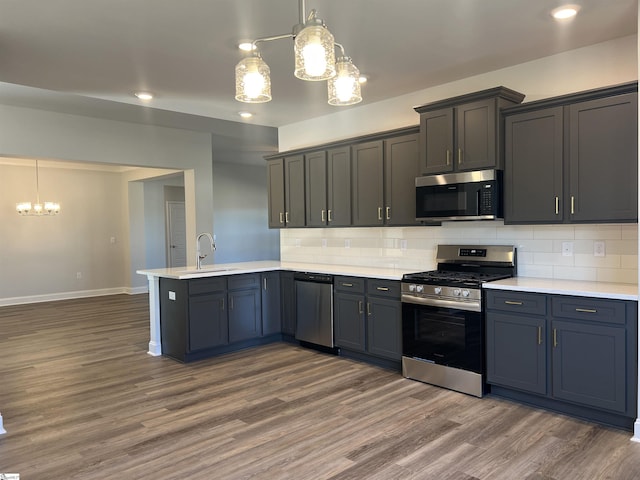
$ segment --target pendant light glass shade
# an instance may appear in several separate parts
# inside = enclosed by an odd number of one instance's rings
[[[328,104],[336,106],[344,106],[356,104],[362,101],[361,88],[359,80],[360,74],[358,69],[352,62],[351,57],[340,57],[336,64],[336,76],[328,80]]]
[[[326,80],[334,76],[336,72],[335,67],[335,53],[334,38],[327,28],[321,25],[314,24],[305,27],[295,36],[295,69],[294,73],[297,78],[310,81],[319,81]]]
[[[254,54],[241,60],[235,67],[236,100],[247,103],[263,103],[272,100],[271,91],[270,70],[268,66],[262,59],[258,53]]]

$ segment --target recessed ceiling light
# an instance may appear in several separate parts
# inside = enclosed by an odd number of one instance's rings
[[[145,92],[141,91],[140,92],[136,92],[135,95],[138,99],[145,101],[146,101],[150,100],[154,98],[153,94],[149,92]]]
[[[241,112],[238,112],[241,117],[247,119],[252,117],[254,115],[250,112],[246,112],[245,111]]]
[[[571,4],[567,4],[569,5],[564,5],[556,8],[551,11],[551,15],[557,20],[564,20],[569,19],[575,17],[580,9],[580,5]]]
[[[252,43],[254,42],[243,42],[238,45],[238,47],[239,49],[246,52],[250,52],[254,50],[256,50],[257,47]]]

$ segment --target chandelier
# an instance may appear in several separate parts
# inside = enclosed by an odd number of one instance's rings
[[[46,201],[43,203],[40,202],[39,193],[39,176],[38,159],[35,160],[36,166],[36,201],[33,205],[31,202],[21,202],[16,204],[17,214],[25,216],[34,216],[55,215],[60,212],[60,204],[56,202],[52,202]]]
[[[261,38],[252,41],[249,48],[250,54],[239,62],[235,68],[236,100],[247,103],[263,103],[271,100],[270,68],[262,58],[257,47],[258,43],[287,38],[294,38],[295,67],[294,74],[299,79],[310,81],[328,81],[328,104],[338,106],[352,105],[362,101],[359,70],[345,54],[343,46],[335,41],[333,36],[321,19],[317,18],[315,9],[306,17],[305,0],[299,0],[299,24],[294,26],[291,33]],[[337,46],[340,50],[340,56],[336,59],[335,50]]]

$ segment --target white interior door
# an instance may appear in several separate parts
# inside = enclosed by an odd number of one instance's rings
[[[166,201],[167,223],[167,261],[168,267],[184,267],[187,265],[186,254],[186,228],[185,203],[176,201]]]

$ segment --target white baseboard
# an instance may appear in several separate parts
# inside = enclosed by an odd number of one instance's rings
[[[5,434],[7,433],[5,429],[3,427],[3,419],[1,413],[0,415],[0,435]]]
[[[77,291],[65,292],[37,295],[17,297],[0,298],[0,306],[4,306],[25,304],[64,300],[100,296],[123,294],[128,294],[130,295],[148,293],[148,286],[141,287],[121,287],[102,289]]]

